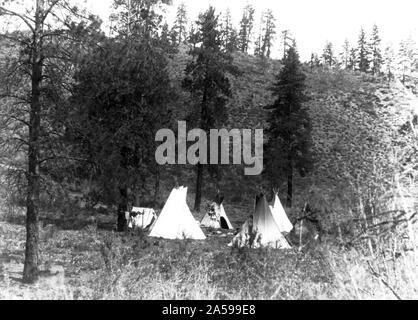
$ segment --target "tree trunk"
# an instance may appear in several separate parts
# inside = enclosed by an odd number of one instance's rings
[[[208,112],[207,108],[208,92],[208,86],[206,83],[203,92],[201,108],[200,113],[201,111],[200,118],[200,126],[206,133],[209,129],[208,122]],[[203,179],[203,165],[199,162],[197,165],[197,170],[196,189],[194,209],[196,211],[200,211],[201,199],[201,190]],[[207,83],[207,78],[208,68],[206,64],[205,82]]]
[[[289,164],[287,179],[287,197],[286,206],[289,208],[293,207],[292,206],[293,185],[293,167],[291,161]]]
[[[125,213],[129,211],[128,198],[128,189],[125,187],[120,187],[119,189],[120,193],[120,197],[119,202],[117,214],[118,214],[117,225],[117,231],[119,232],[123,232],[127,230],[127,221]]]
[[[203,165],[199,163],[198,165],[197,163],[197,171],[196,190],[195,200],[194,209],[196,211],[200,211],[201,197],[201,189],[203,178]]]
[[[40,118],[41,104],[40,100],[42,75],[42,41],[44,0],[37,0],[36,4],[35,25],[33,42],[31,86],[32,86],[30,111],[29,130],[28,163],[28,169],[27,178],[28,182],[27,197],[26,237],[25,258],[23,276],[23,282],[28,283],[34,283],[38,278],[39,248],[38,249],[39,231],[38,220],[40,188],[39,161],[40,141],[39,142],[41,120]]]
[[[155,176],[155,182],[154,193],[154,197],[153,201],[154,203],[154,207],[156,207],[159,199],[158,194],[159,194],[160,184],[160,169],[158,165],[157,166]]]
[[[221,189],[220,186],[222,179],[222,173],[220,165],[217,165],[216,170],[216,184],[217,190],[220,190]],[[218,163],[220,163],[219,161]]]

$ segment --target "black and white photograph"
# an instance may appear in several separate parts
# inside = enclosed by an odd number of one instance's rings
[[[152,312],[167,319],[227,316],[260,317],[257,301],[302,300],[418,300],[418,1],[409,0],[0,0],[0,300],[107,300],[160,301]],[[205,302],[201,308],[192,303]]]

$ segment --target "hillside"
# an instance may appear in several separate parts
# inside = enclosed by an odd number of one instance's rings
[[[306,104],[311,119],[312,127],[313,152],[315,161],[314,170],[310,176],[303,179],[299,177],[296,182],[296,207],[301,207],[313,193],[321,193],[322,199],[329,203],[346,192],[351,194],[368,185],[370,178],[379,173],[379,175],[389,174],[393,168],[388,166],[394,149],[399,141],[407,139],[399,133],[402,127],[410,123],[418,112],[417,98],[399,82],[388,83],[381,79],[358,73],[320,68],[311,69],[306,66],[307,82],[307,93],[310,99]],[[266,128],[267,114],[263,107],[273,101],[269,89],[280,69],[280,62],[272,60],[264,61],[242,53],[235,53],[234,62],[242,72],[242,76],[230,78],[233,92],[233,96],[228,105],[229,118],[227,128]],[[223,186],[228,200],[235,200],[248,203],[261,182],[261,177],[244,177],[241,166],[231,166],[224,169]],[[170,63],[172,77],[180,92],[180,83],[184,76],[183,71],[189,59],[186,48],[182,48],[178,54],[174,56]],[[186,169],[189,184],[194,187],[194,172]],[[213,192],[213,185],[206,183],[206,191]],[[183,94],[184,101],[179,106],[187,105],[187,94]],[[187,108],[178,112],[180,116],[186,114]],[[356,182],[363,181],[363,185]],[[356,188],[351,187],[357,183]],[[207,176],[208,181],[213,181]]]

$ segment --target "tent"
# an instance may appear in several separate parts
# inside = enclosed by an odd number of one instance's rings
[[[288,217],[283,207],[277,194],[276,193],[273,201],[273,205],[269,207],[271,211],[274,219],[279,228],[282,233],[289,233],[293,228],[293,226]]]
[[[200,223],[203,226],[216,229],[233,229],[233,227],[228,218],[225,212],[223,205],[221,199],[221,201],[217,201],[213,202],[209,205],[209,209],[203,218]]]
[[[254,248],[267,247],[277,249],[290,249],[291,247],[281,232],[273,217],[271,210],[264,195],[261,195],[257,200],[254,214],[245,222],[240,231],[233,239],[229,246]]]
[[[147,208],[133,207],[132,209],[127,216],[128,226],[129,229],[145,229],[152,226],[152,225],[156,220],[157,216],[153,208]]]
[[[186,202],[187,192],[187,187],[180,187],[172,190],[162,210],[149,235],[152,237],[159,237],[167,239],[193,239],[202,240],[206,238],[199,226],[198,222],[194,218]]]

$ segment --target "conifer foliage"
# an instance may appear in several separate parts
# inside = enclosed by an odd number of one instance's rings
[[[241,52],[247,53],[251,42],[252,32],[254,25],[254,18],[255,10],[251,5],[247,5],[244,9],[241,21],[240,22],[240,27],[238,40],[239,42],[239,48]]]
[[[187,66],[185,71],[186,76],[183,82],[183,87],[190,92],[193,98],[196,102],[190,116],[202,130],[208,131],[209,129],[220,127],[227,119],[226,103],[231,95],[231,89],[229,80],[227,76],[227,72],[237,73],[232,64],[233,60],[231,55],[223,50],[218,18],[213,7],[210,7],[205,13],[200,15],[197,23],[198,29],[195,35],[201,46],[193,48],[190,53],[194,59]],[[203,164],[198,162],[197,167],[195,210],[200,210],[201,196],[201,190],[203,178]]]
[[[263,30],[263,34],[261,50],[261,56],[263,57],[270,58],[273,44],[274,37],[276,33],[275,17],[274,16],[272,10],[268,9],[265,13],[263,18],[264,24]]]
[[[356,65],[357,63],[357,70],[358,70],[365,73],[369,71],[370,65],[370,54],[369,47],[364,29],[361,29],[358,41],[357,58]]]
[[[296,48],[291,47],[287,52],[283,62],[283,67],[272,90],[273,95],[276,99],[273,104],[265,107],[270,112],[269,117],[269,125],[267,131],[267,141],[265,150],[266,158],[266,165],[264,173],[274,188],[279,186],[280,181],[287,180],[287,206],[291,207],[292,203],[293,187],[293,178],[296,170],[303,176],[311,170],[312,164],[310,151],[311,139],[311,126],[305,103],[307,100],[305,93],[305,81],[306,77],[303,71]]]
[[[374,75],[379,75],[381,72],[383,61],[382,53],[381,48],[381,41],[378,28],[376,24],[375,26],[374,24],[370,43],[371,53],[371,73]]]
[[[329,67],[334,67],[332,66],[336,65],[336,59],[334,55],[334,51],[333,46],[331,42],[327,42],[322,56],[324,64]]]
[[[187,23],[188,25],[187,11],[186,7],[184,3],[182,3],[177,7],[176,19],[172,30],[173,34],[173,38],[175,39],[175,45],[179,45],[186,42],[187,38]]]

